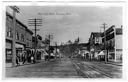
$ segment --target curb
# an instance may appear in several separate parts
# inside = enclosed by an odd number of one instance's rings
[[[118,66],[122,66],[122,64],[117,64],[109,62],[105,62],[106,64],[110,64]]]
[[[19,65],[14,67],[10,66],[11,67],[4,67],[7,68],[11,68],[20,67],[28,65],[33,65],[34,64],[41,63],[41,61],[37,61],[36,63],[28,63]]]

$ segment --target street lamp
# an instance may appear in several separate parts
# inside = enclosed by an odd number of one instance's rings
[[[34,26],[34,29],[32,30],[35,30],[35,36],[34,49],[34,53],[35,63],[37,59],[36,51],[37,45],[37,31],[39,31],[39,29],[37,29],[37,26],[42,26],[42,19],[39,19],[35,18],[33,19],[29,19],[29,26]]]

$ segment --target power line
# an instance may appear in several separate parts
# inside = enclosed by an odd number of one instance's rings
[[[104,30],[104,49],[106,52],[106,27],[107,29],[106,25],[108,24],[104,23],[102,25],[104,26],[102,27]],[[105,61],[107,61],[107,53],[105,56]]]
[[[34,26],[36,28],[33,29],[35,32],[35,41],[34,48],[35,54],[34,52],[35,59],[35,63],[36,61],[36,52],[37,42],[36,44],[37,36],[36,38],[37,34],[37,30],[38,31],[41,29],[37,29],[37,26],[42,26],[42,19],[38,19],[34,18],[36,19],[29,19],[28,23],[29,21],[29,26]]]

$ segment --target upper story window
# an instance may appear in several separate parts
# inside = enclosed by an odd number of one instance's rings
[[[21,34],[21,40],[24,41],[24,36],[25,35]]]
[[[8,31],[8,36],[11,37],[11,28],[9,28]]]
[[[21,40],[22,39],[21,36],[23,34],[19,33],[19,39]]]
[[[100,37],[95,37],[95,43],[100,43],[99,38]]]
[[[10,27],[8,27],[7,34],[7,36],[12,38],[13,36],[12,32],[12,28]]]
[[[19,34],[17,30],[16,35],[16,39],[19,40]]]

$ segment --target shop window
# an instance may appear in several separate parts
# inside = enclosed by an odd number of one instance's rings
[[[7,64],[8,62],[12,62],[12,50],[10,49],[6,49],[6,60]]]
[[[108,58],[111,60],[114,60],[115,58],[115,53],[113,52],[109,52]]]

